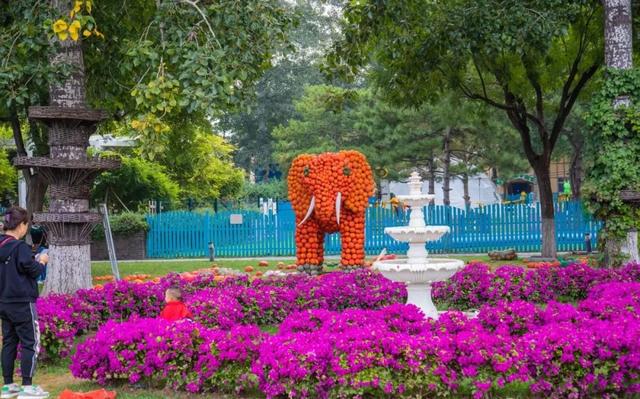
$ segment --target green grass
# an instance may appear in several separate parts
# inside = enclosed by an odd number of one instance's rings
[[[69,362],[65,361],[52,364],[44,364],[39,367],[34,381],[50,392],[52,398],[56,398],[65,388],[77,392],[86,392],[104,388],[95,383],[75,379],[68,370]],[[238,398],[247,399],[261,399],[265,396],[259,392],[247,393],[243,395],[233,394],[190,394],[182,392],[178,392],[168,389],[151,389],[135,388],[125,384],[105,386],[105,389],[117,392],[117,399],[160,399],[169,398],[176,399],[199,398],[224,399]],[[528,383],[508,383],[504,388],[493,391],[496,397],[516,399],[532,398],[529,392]],[[459,397],[471,397],[471,386],[467,384],[462,384]]]
[[[213,263],[221,267],[231,268],[236,270],[243,271],[246,266],[253,266],[256,271],[277,270],[277,263],[281,261],[287,264],[294,263],[296,260],[289,258],[283,258],[282,260],[274,261],[270,261],[268,267],[258,267],[259,259],[253,260],[225,260],[213,262],[200,260],[160,261],[150,261],[138,262],[130,261],[118,262],[118,266],[122,277],[134,274],[148,274],[154,277],[163,276],[171,272],[182,273],[211,267]],[[111,267],[109,262],[92,262],[92,273],[94,277],[98,276],[111,274]]]
[[[216,394],[197,395],[178,392],[168,389],[141,389],[132,387],[124,384],[102,387],[95,383],[79,380],[74,378],[69,371],[68,367],[70,362],[68,360],[52,363],[38,364],[38,370],[33,382],[42,385],[44,389],[50,392],[52,398],[57,398],[63,390],[67,389],[77,392],[86,392],[103,388],[112,391],[117,391],[117,399],[156,399],[173,398],[177,399],[196,398],[229,399],[234,398],[241,398],[254,399],[264,397],[261,395],[251,394],[247,396]],[[18,377],[15,381],[20,381]]]
[[[225,259],[214,262],[202,260],[170,260],[166,261],[162,260],[134,261],[121,261],[118,263],[121,275],[124,276],[135,274],[148,274],[154,277],[163,276],[172,272],[182,273],[210,267],[214,263],[221,267],[231,268],[236,270],[243,271],[246,266],[253,266],[255,271],[277,270],[277,263],[280,262],[287,264],[295,263],[295,259],[291,258],[284,258],[276,260],[271,260],[268,267],[258,267],[257,265],[260,259],[244,260]],[[521,260],[509,261],[492,261],[486,256],[481,255],[475,256],[458,256],[454,255],[446,256],[440,256],[434,255],[435,258],[440,257],[460,259],[468,263],[470,260],[478,260],[494,268],[505,264],[522,266],[525,264]],[[111,274],[111,267],[109,262],[92,262],[92,272],[94,277]],[[328,264],[337,263],[338,259],[329,259]],[[333,270],[335,267],[328,266],[327,270]]]

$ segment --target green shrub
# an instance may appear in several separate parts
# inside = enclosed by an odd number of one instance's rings
[[[131,212],[122,213],[113,215],[109,217],[112,233],[115,236],[129,236],[139,232],[148,232],[149,226],[144,215]],[[98,225],[92,234],[93,240],[104,239],[105,235],[103,225]]]
[[[122,163],[121,168],[103,173],[96,179],[92,192],[93,203],[108,202],[110,208],[115,208],[122,210],[136,210],[146,208],[148,200],[162,200],[166,207],[178,200],[180,188],[167,174],[163,165],[140,158],[120,156]]]

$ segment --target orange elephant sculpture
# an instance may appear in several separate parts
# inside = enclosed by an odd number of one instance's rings
[[[325,233],[340,232],[342,242],[341,267],[359,267],[363,265],[365,256],[364,245],[365,212],[368,205],[368,200],[374,193],[375,185],[370,167],[364,155],[356,151],[341,151],[336,153],[325,153],[318,155],[303,154],[294,159],[288,175],[289,196],[296,216],[296,241],[297,263],[300,268],[312,266],[320,270],[324,260],[324,241]]]

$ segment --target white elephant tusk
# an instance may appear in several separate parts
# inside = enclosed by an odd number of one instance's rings
[[[336,198],[336,205],[335,203],[336,211],[336,217],[337,223],[339,226],[340,222],[340,217],[342,200],[342,196],[341,192],[338,192]]]
[[[299,226],[300,226],[306,222],[310,217],[314,210],[315,206],[315,196],[312,196],[309,206],[308,210],[304,218],[298,225]]]

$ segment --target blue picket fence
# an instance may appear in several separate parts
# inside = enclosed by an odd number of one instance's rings
[[[280,206],[277,214],[266,215],[252,211],[224,211],[216,213],[177,211],[148,216],[150,228],[147,240],[147,256],[153,258],[208,257],[208,244],[213,241],[217,257],[295,256],[295,216],[290,207]],[[447,225],[452,230],[440,240],[426,244],[431,253],[483,253],[491,250],[513,248],[519,251],[539,251],[541,242],[541,220],[539,203],[506,205],[498,204],[468,210],[440,205],[425,207],[425,219],[429,225]],[[584,233],[590,233],[595,248],[600,223],[592,219],[584,210],[580,201],[556,202],[556,225],[557,243],[559,251],[584,250]],[[407,249],[407,244],[397,242],[383,232],[385,227],[408,224],[408,215],[402,212],[398,214],[386,208],[371,207],[367,209],[365,232],[365,251],[371,255],[378,254],[385,247],[389,253],[404,253]],[[339,234],[330,234],[325,241],[325,251],[327,255],[339,254],[341,246]],[[241,216],[241,224],[237,219]]]

